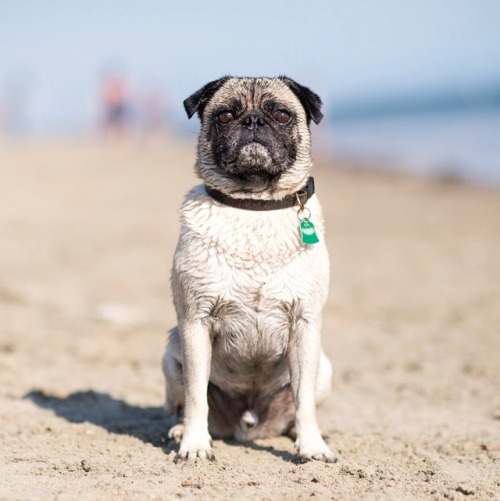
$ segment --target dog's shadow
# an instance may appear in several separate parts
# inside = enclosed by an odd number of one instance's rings
[[[176,445],[167,438],[167,430],[173,424],[162,407],[142,407],[131,405],[122,400],[113,397],[106,393],[95,392],[91,390],[74,392],[65,397],[57,397],[40,390],[34,390],[24,395],[25,399],[30,400],[40,408],[52,410],[56,415],[61,417],[72,423],[90,423],[102,427],[110,433],[135,437],[145,443],[161,448],[167,454],[176,449]]]
[[[167,455],[178,450],[178,444],[167,438],[167,430],[174,424],[174,420],[168,416],[163,407],[142,407],[131,405],[124,401],[113,397],[106,393],[96,392],[92,390],[75,392],[63,397],[54,396],[40,390],[33,390],[23,397],[41,408],[53,411],[56,415],[76,424],[89,423],[102,427],[110,433],[135,437],[145,443],[162,449]],[[259,445],[253,442],[243,444],[232,440],[223,440],[228,446],[247,447],[257,451],[265,451],[287,462],[301,463],[294,454],[279,450],[271,446]]]

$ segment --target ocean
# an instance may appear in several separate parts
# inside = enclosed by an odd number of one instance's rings
[[[348,158],[374,167],[381,166],[427,176],[453,178],[479,184],[500,187],[500,108],[477,109],[416,114],[412,113],[402,115],[357,117],[347,120],[336,120],[334,115],[330,122],[329,133],[329,150],[334,156]]]

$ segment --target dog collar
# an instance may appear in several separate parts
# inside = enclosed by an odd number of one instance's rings
[[[303,207],[315,192],[314,181],[314,177],[309,177],[305,185],[299,190],[295,194],[289,195],[279,200],[267,200],[234,198],[217,190],[205,185],[205,189],[208,195],[221,203],[236,208],[257,211],[264,211],[282,209],[298,206]]]

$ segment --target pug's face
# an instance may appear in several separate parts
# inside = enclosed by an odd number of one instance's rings
[[[197,170],[201,178],[212,187],[228,193],[266,193],[270,197],[277,197],[299,188],[308,176],[310,165],[310,139],[309,124],[311,119],[317,123],[322,119],[320,98],[310,90],[285,77],[275,78],[238,78],[228,77],[210,83],[188,98],[184,103],[189,118],[197,111],[202,123],[199,140]]]

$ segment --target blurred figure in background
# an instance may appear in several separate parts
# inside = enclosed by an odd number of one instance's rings
[[[166,133],[166,118],[167,114],[165,94],[159,86],[155,86],[150,88],[143,92],[142,98],[140,104],[142,140],[149,142],[152,141],[154,142],[163,139]]]
[[[101,94],[101,100],[103,108],[104,118],[104,133],[106,137],[119,138],[125,138],[129,133],[131,114],[130,89],[125,77],[117,73],[112,73],[104,76],[102,81]]]

